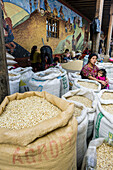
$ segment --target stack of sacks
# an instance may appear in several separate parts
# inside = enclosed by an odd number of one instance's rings
[[[98,99],[96,112],[94,124],[94,133],[93,138],[104,137],[104,138],[108,137],[109,133],[112,134],[113,134],[113,91],[111,90],[101,90],[99,94],[98,95]]]
[[[69,86],[67,73],[64,69],[60,68],[50,68],[48,69],[40,72],[34,73],[29,81],[29,90],[32,91],[47,91],[47,92],[57,96],[58,97],[60,97],[68,91],[69,91]]]
[[[91,169],[92,170],[96,169],[99,170],[112,170],[113,168],[113,159],[112,155],[113,151],[113,137],[111,141],[110,140],[110,139],[105,140],[104,138],[97,138],[99,139],[92,140],[89,145],[83,161],[82,168],[81,170]]]
[[[74,83],[75,78],[76,79],[81,79],[81,77],[80,72],[77,72],[73,73],[69,72],[68,74],[69,84],[69,89],[72,90],[72,87]]]
[[[82,162],[84,156],[87,148],[87,136],[88,122],[88,118],[87,109],[82,103],[78,102],[79,97],[81,97],[83,102],[83,98],[81,93],[80,90],[78,91],[70,91],[64,95],[63,94],[62,99],[66,100],[71,103],[74,103],[75,107],[74,116],[76,117],[78,124],[77,142],[77,165],[78,169],[80,169]],[[77,100],[73,100],[73,97],[78,97]],[[84,103],[86,99],[84,96]]]
[[[101,88],[101,84],[96,81],[87,79],[76,79],[74,82],[72,89],[73,90],[77,89],[78,88],[83,88],[81,89],[92,91],[96,93],[100,92]]]
[[[98,63],[96,64],[99,69],[103,68],[104,69],[106,70],[107,74],[107,76],[109,79],[113,77],[113,64],[108,62],[109,63],[103,63],[105,62],[101,63]]]
[[[73,115],[74,109],[74,104],[70,103],[59,98],[46,92],[27,92],[22,94],[16,93],[10,96],[6,97],[0,106],[0,168],[4,170],[13,170],[11,169],[17,170],[21,169],[22,170],[41,170],[39,169],[47,170],[51,169],[52,170],[68,169],[69,170],[76,170],[76,148],[77,126],[77,121]]]
[[[15,94],[13,93],[19,92],[19,88],[20,78],[21,75],[17,73],[13,73],[12,71],[8,71],[9,79],[10,95],[11,94]]]
[[[21,75],[20,77],[19,92],[21,93],[25,93],[23,92],[29,91],[29,81],[31,77],[34,73],[32,70],[32,67],[28,67],[22,68],[23,67],[19,67],[17,68],[12,70],[12,74],[13,72],[14,74],[17,73]]]
[[[13,66],[13,65],[18,63],[16,62],[14,57],[10,54],[6,52],[6,53],[7,66]]]
[[[62,69],[63,68],[68,72],[76,72],[81,71],[83,65],[83,61],[81,60],[73,60],[75,61],[71,61],[67,63],[63,63],[62,65]]]

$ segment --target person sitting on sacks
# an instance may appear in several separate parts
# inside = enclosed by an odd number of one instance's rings
[[[107,87],[106,86],[109,82],[108,78],[106,76],[106,81],[101,80],[96,78],[98,74],[99,68],[95,65],[97,61],[98,55],[96,54],[90,54],[88,58],[88,63],[84,65],[80,73],[80,74],[82,78],[83,79],[87,79],[94,80],[102,84],[103,88]]]

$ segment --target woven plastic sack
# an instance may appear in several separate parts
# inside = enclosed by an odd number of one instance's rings
[[[113,90],[110,90],[104,89],[100,91],[97,96],[98,96],[98,99],[101,103],[108,104],[111,102],[113,102]],[[102,97],[104,96],[104,98]],[[105,94],[106,95],[104,95],[104,94]],[[105,98],[105,96],[106,96],[106,97]]]
[[[102,144],[104,140],[104,138],[97,138],[99,139],[92,140],[89,145],[86,153],[84,157],[84,160],[83,161],[81,170],[90,170],[88,169],[95,170],[96,169],[97,161],[97,157],[96,148]]]
[[[41,91],[39,92],[45,91],[52,94],[58,96],[56,97],[60,97],[60,92],[61,86],[60,79],[57,77],[61,76],[61,73],[59,69],[55,68],[49,68],[51,69],[47,69],[47,70],[35,73],[34,73],[29,81],[29,90],[32,91]]]
[[[106,138],[99,138],[91,141],[88,147],[86,154],[85,154],[82,166],[82,169],[80,170],[92,170],[99,169],[103,168],[101,169],[106,169],[106,168],[102,166],[106,164],[107,163],[103,161],[105,160],[102,161],[101,159],[100,166],[102,167],[98,167],[97,162],[98,162],[97,158],[98,159],[97,151],[96,149],[104,143],[107,145],[112,146],[113,148],[113,135],[111,139],[111,136],[109,136],[105,139]],[[109,167],[107,166],[106,165],[107,169],[111,169],[111,166],[110,166],[112,162],[109,162]],[[105,158],[106,161],[109,161],[109,157],[108,159],[106,158]],[[103,153],[100,157],[102,156],[104,157]],[[106,151],[107,153],[107,150]]]
[[[14,57],[10,54],[6,52],[6,59],[10,60],[14,60],[16,58]]]
[[[36,169],[51,170],[49,169],[56,170],[63,169],[67,170],[71,169],[76,170],[76,146],[77,126],[77,122],[74,116],[73,118],[74,105],[57,97],[46,92],[27,92],[22,94],[16,93],[10,96],[6,97],[0,106],[0,115],[2,113],[8,103],[13,100],[19,100],[28,97],[33,96],[37,96],[45,98],[46,100],[50,102],[54,105],[61,109],[62,113],[50,119],[44,121],[30,128],[26,128],[18,130],[13,130],[2,128],[0,128],[0,166],[1,170],[31,170]]]
[[[83,160],[83,158],[85,154],[87,147],[87,141],[86,143],[87,136],[88,120],[88,116],[86,106],[85,108],[83,104],[82,106],[82,104],[75,101],[69,100],[67,100],[68,102],[73,103],[74,103],[76,108],[76,106],[82,108],[82,110],[80,114],[81,115],[76,117],[78,123],[78,127],[77,140],[77,167],[80,168]],[[75,92],[71,91],[62,96],[62,99],[66,100],[66,96],[67,97],[71,96],[73,92],[74,93]]]
[[[69,82],[67,72],[65,69],[59,68],[60,72],[61,72],[61,76],[57,78],[61,79],[60,80],[60,85],[61,83],[60,88],[60,97],[69,91]]]
[[[20,67],[13,70],[14,73],[18,73],[22,76],[20,77],[19,92],[21,93],[25,93],[23,92],[29,91],[29,81],[32,76],[34,73],[32,70],[32,67],[28,67],[24,68]]]
[[[83,88],[81,89],[92,91],[96,93],[100,92],[101,88],[101,84],[96,81],[87,79],[76,79],[74,82],[72,89],[73,90],[77,89],[78,88]],[[79,82],[81,82],[85,84],[85,82],[88,83],[92,84],[90,83],[97,85],[97,89],[95,89],[91,87],[87,86],[88,87],[84,87],[84,86],[79,84]]]
[[[109,90],[113,90],[113,78],[109,78]],[[113,76],[112,75],[112,77],[113,77]]]
[[[76,95],[85,97],[92,101],[92,106],[90,108],[85,105],[82,103],[78,101],[73,101],[71,102],[77,103],[84,106],[86,108],[87,108],[88,121],[87,134],[87,138],[90,138],[92,136],[94,127],[94,120],[96,112],[97,102],[97,98],[96,94],[90,91],[85,90],[81,89],[76,89],[78,90],[74,90],[70,91],[61,97],[64,99],[67,99],[65,98],[70,97]],[[68,99],[68,101],[72,101],[70,100]]]
[[[98,101],[97,106],[95,118],[94,123],[94,131],[93,138],[95,138],[104,137],[104,138],[108,137],[109,131],[112,135],[113,133],[113,115],[103,109],[101,105],[100,101]],[[102,104],[106,104],[106,101],[102,103]],[[113,104],[113,101],[109,103],[109,104]]]
[[[10,94],[15,94],[13,93],[19,92],[19,88],[20,78],[21,75],[16,73],[13,75],[12,71],[8,71],[9,77],[9,84],[10,90]],[[12,75],[14,76],[11,76]]]
[[[77,72],[73,73],[69,72],[68,74],[69,84],[69,89],[72,90],[72,87],[74,83],[75,78],[76,79],[81,79],[81,77],[80,72]]]

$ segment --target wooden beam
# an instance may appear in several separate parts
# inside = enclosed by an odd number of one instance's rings
[[[0,6],[0,103],[3,101],[4,97],[8,95],[9,93],[9,86],[8,73],[7,69],[6,56],[5,46],[4,37],[3,29],[2,16],[1,3]]]
[[[95,19],[97,16],[100,21],[100,28],[101,30],[101,26],[102,18],[103,10],[104,0],[97,0],[96,5]],[[100,33],[97,33],[93,35],[92,47],[92,51],[97,54],[98,54],[99,45],[100,37]]]
[[[110,9],[110,18],[108,32],[107,40],[106,51],[106,58],[110,57],[109,56],[110,44],[112,34],[113,22],[113,4],[112,2]]]

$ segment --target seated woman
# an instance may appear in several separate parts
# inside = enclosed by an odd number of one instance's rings
[[[106,81],[103,81],[96,78],[98,73],[99,69],[95,64],[97,60],[98,56],[97,54],[90,54],[88,58],[88,63],[85,65],[84,66],[81,71],[80,73],[82,78],[85,79],[95,80],[103,85],[103,87],[107,87],[105,86],[107,85],[109,81],[108,82],[108,78],[106,78]]]

